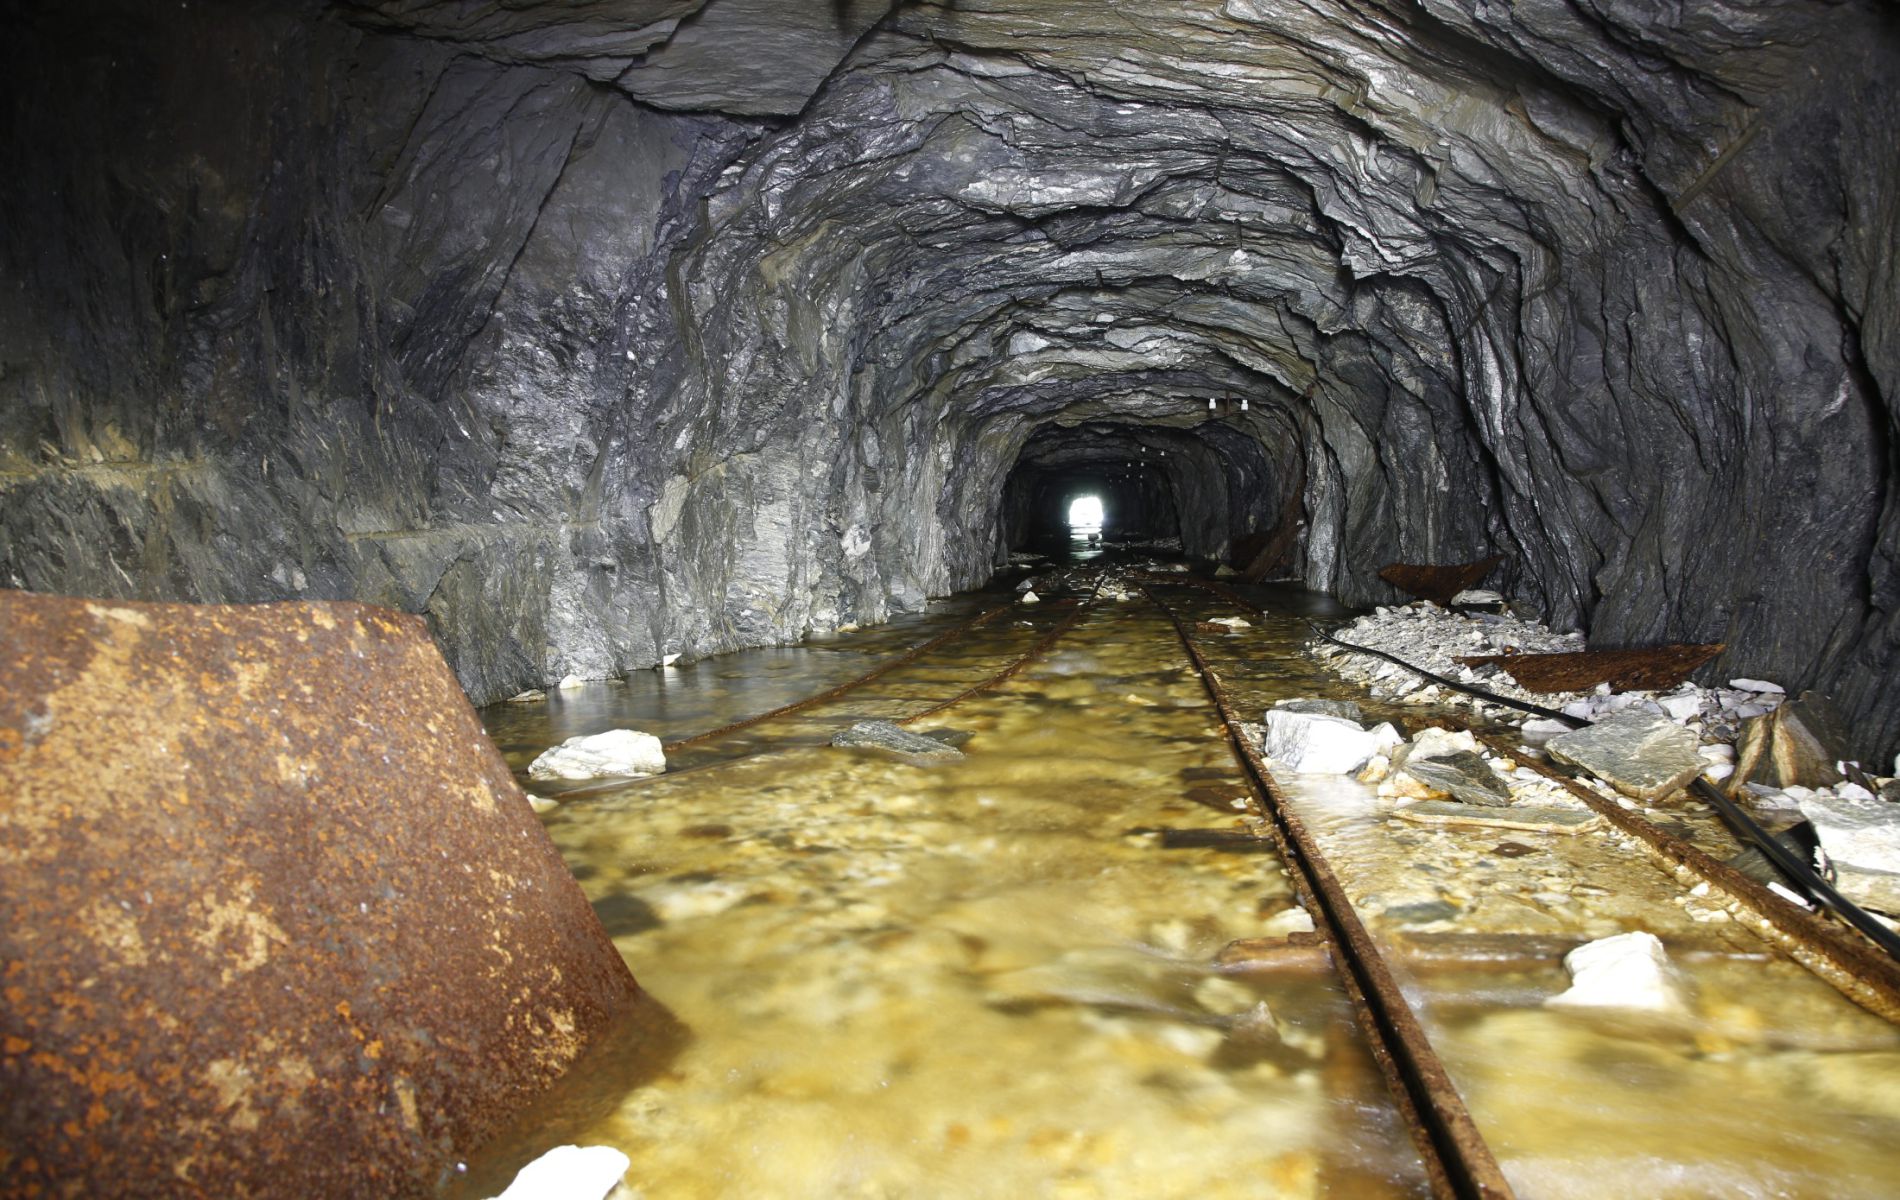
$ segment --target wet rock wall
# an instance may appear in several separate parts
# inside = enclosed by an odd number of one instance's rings
[[[365,0],[40,15],[9,49],[16,136],[7,143],[0,389],[0,578],[17,586],[161,598],[359,597],[427,613],[464,683],[480,699],[572,672],[590,676],[879,616],[985,577],[1006,534],[1005,481],[1031,438],[1110,425],[1185,440],[1206,465],[1173,500],[1194,550],[1295,522],[1300,575],[1354,603],[1386,598],[1380,565],[1508,554],[1499,584],[1603,645],[1667,638],[1729,642],[1724,669],[1830,689],[1859,717],[1865,752],[1900,741],[1900,709],[1883,694],[1900,643],[1892,401],[1900,382],[1896,16],[1873,2],[1650,6],[1436,1],[1290,7],[1245,0],[968,0],[900,5],[619,0],[500,9]]]

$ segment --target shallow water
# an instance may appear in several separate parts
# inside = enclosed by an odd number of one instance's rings
[[[582,1138],[620,1146],[650,1196],[1275,1196],[1417,1194],[1417,1163],[1330,977],[1226,977],[1212,963],[1229,940],[1264,934],[1293,903],[1275,859],[1212,849],[1166,850],[1140,828],[1230,828],[1242,787],[1203,691],[1152,609],[1106,604],[1019,678],[929,724],[971,732],[966,761],[927,769],[830,747],[794,747],[564,805],[547,823],[641,981],[693,1034],[663,1079],[636,1089]],[[935,681],[934,700],[1023,649],[1038,632],[1007,624],[974,638],[964,679]],[[528,741],[534,705],[487,713]],[[588,720],[645,719],[606,691]],[[1232,1018],[1265,1001],[1271,1017],[1239,1029]],[[725,702],[702,697],[706,721],[734,716]]]
[[[1416,825],[1392,818],[1393,802],[1349,779],[1288,775],[1282,785],[1388,957],[1506,1175],[1523,1197],[1888,1197],[1900,1195],[1900,1029],[1856,1006],[1653,867],[1634,842],[1610,830],[1574,835]],[[1544,1008],[1543,1001],[1569,986],[1561,955],[1580,942],[1640,928],[1662,938],[1689,997],[1688,1011],[1676,1017],[1637,1017]],[[1319,694],[1334,685],[1313,663],[1292,654],[1305,630],[1272,620],[1245,639],[1213,639],[1214,663],[1249,709],[1289,695]],[[1673,804],[1649,815],[1721,855],[1734,853],[1734,842],[1695,805]],[[1368,704],[1369,713],[1415,723],[1421,711]]]
[[[1001,667],[1064,615],[1059,602],[1019,610],[846,701],[689,751],[669,777],[577,792],[545,821],[639,980],[689,1031],[655,1074],[579,1073],[596,1115],[558,1137],[616,1145],[634,1160],[629,1176],[648,1197],[1365,1196],[1425,1194],[1417,1162],[1332,978],[1295,963],[1243,977],[1221,973],[1214,958],[1234,938],[1283,936],[1297,913],[1276,858],[1233,848],[1163,849],[1155,829],[1234,829],[1243,786],[1207,699],[1165,621],[1141,599],[1099,605],[1046,657],[1003,686],[922,725],[970,733],[965,761],[923,768],[821,744],[849,719],[917,711]],[[1669,879],[1611,836],[1452,831],[1395,822],[1370,788],[1293,776],[1289,789],[1414,999],[1458,1086],[1521,1196],[1876,1196],[1900,1191],[1900,1036],[1739,929],[1701,913]],[[562,736],[625,725],[675,737],[767,709],[855,675],[1008,594],[964,597],[909,622],[792,650],[750,652],[482,714],[517,768]],[[1674,1021],[1617,1020],[1542,1008],[1567,983],[1560,955],[1581,940],[1640,926],[1662,935],[1689,982],[1693,1011]],[[1284,695],[1347,694],[1292,651],[1308,632],[1292,614],[1203,644],[1249,711]],[[1227,615],[1210,596],[1163,588],[1189,616]],[[1290,613],[1327,611],[1321,597],[1255,592]]]

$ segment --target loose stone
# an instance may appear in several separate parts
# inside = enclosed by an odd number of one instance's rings
[[[564,1145],[549,1151],[523,1168],[497,1200],[602,1200],[619,1187],[630,1165],[629,1157],[612,1147]]]
[[[872,720],[857,723],[834,736],[830,744],[836,748],[867,749],[883,752],[918,765],[958,760],[965,756],[962,751],[940,739],[913,732],[889,721]]]
[[[1572,976],[1571,988],[1544,1001],[1548,1007],[1603,1007],[1670,1013],[1686,1012],[1687,1005],[1660,940],[1651,933],[1637,931],[1589,942],[1566,955],[1563,963]]]
[[[1703,770],[1695,735],[1662,716],[1633,711],[1613,715],[1592,726],[1550,739],[1545,748],[1555,760],[1587,769],[1633,799],[1654,802],[1686,784]]]
[[[608,777],[642,777],[660,774],[666,770],[665,756],[659,738],[640,731],[619,728],[598,734],[573,737],[537,757],[530,765],[529,776],[535,780],[580,780]]]

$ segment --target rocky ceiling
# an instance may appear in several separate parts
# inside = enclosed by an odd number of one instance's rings
[[[1168,488],[1191,550],[1215,555],[1246,534],[1297,521],[1296,574],[1355,603],[1384,599],[1380,565],[1507,554],[1504,589],[1604,644],[1725,640],[1724,669],[1827,688],[1858,718],[1864,752],[1900,744],[1895,427],[1900,384],[1900,10],[1877,0],[1639,3],[1629,0],[511,0],[88,1],[29,13],[3,51],[12,119],[0,151],[0,583],[90,594],[239,600],[348,595],[427,613],[470,692],[482,700],[572,672],[592,676],[869,619],[985,578],[1005,546],[1007,480],[1025,445],[1178,443]]]

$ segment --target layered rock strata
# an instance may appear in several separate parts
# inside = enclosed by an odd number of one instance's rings
[[[615,0],[495,7],[411,0],[277,0],[247,7],[49,6],[23,20],[4,51],[16,133],[1,150],[0,583],[108,596],[245,600],[356,596],[426,614],[468,691],[480,698],[878,618],[986,576],[1036,489],[1005,487],[1015,463],[1095,439],[1108,463],[1136,444],[1171,450],[1135,487],[1196,554],[1284,531],[1295,575],[1355,603],[1390,599],[1379,566],[1508,556],[1498,586],[1599,645],[1722,641],[1736,666],[1835,696],[1871,756],[1900,742],[1900,709],[1885,693],[1900,643],[1893,444],[1900,352],[1900,278],[1888,268],[1900,219],[1900,29],[1883,4],[1795,0],[1658,10],[1572,3],[967,0]]]

